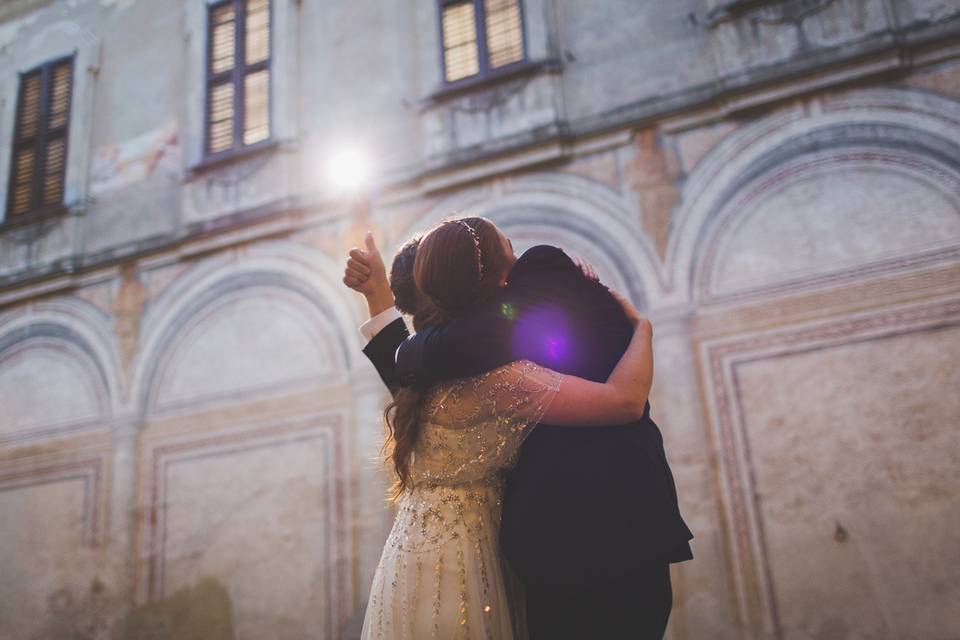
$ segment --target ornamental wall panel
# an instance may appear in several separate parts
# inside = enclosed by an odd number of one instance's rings
[[[960,386],[960,323],[943,326],[903,327],[905,331],[801,351],[742,359],[733,365],[731,382],[750,462],[769,566],[771,587],[785,638],[824,637],[844,631],[879,637],[948,637],[954,617],[953,605],[960,596],[960,556],[954,534],[960,524],[960,438],[950,426],[960,414],[960,397],[943,391]],[[908,593],[927,595],[921,599],[905,598]]]
[[[92,610],[84,610],[110,580],[105,547],[110,473],[108,445],[101,442],[99,446],[40,457],[0,460],[0,564],[3,568],[3,578],[0,582],[0,636],[12,638],[48,637],[58,624],[73,625],[96,617]]]
[[[81,429],[97,422],[99,417],[109,410],[105,397],[86,354],[73,343],[49,337],[39,337],[21,341],[0,353],[0,404],[3,408],[3,416],[0,422],[0,442],[19,441],[29,437],[48,436],[53,433]]]
[[[896,637],[920,626],[932,637],[942,637],[951,628],[950,603],[956,597],[943,587],[956,582],[955,562],[936,570],[931,564],[955,554],[950,539],[958,511],[955,468],[956,434],[939,428],[958,414],[950,379],[960,316],[960,299],[944,299],[839,316],[807,324],[703,340],[698,348],[708,391],[711,430],[720,463],[720,478],[731,536],[730,541],[737,600],[751,637],[797,638],[860,627],[867,619],[878,634]],[[900,598],[916,590],[926,594],[921,605]],[[923,577],[912,575],[908,567],[924,566]]]
[[[838,151],[805,155],[775,168],[755,181],[727,205],[716,221],[722,239],[704,249],[699,296],[704,301],[727,300],[748,294],[767,295],[786,289],[796,281],[840,282],[861,275],[867,266],[876,274],[915,267],[917,263],[960,257],[960,173],[918,154],[849,147]]]
[[[143,452],[141,538],[138,589],[142,602],[156,604],[212,578],[226,590],[237,639],[270,637],[294,640],[316,634],[337,639],[351,610],[351,540],[348,533],[343,416],[333,412],[281,419],[269,418],[186,434],[148,433]]]
[[[181,333],[162,362],[155,389],[157,411],[169,411],[206,402],[228,402],[281,389],[309,386],[334,376],[339,369],[336,351],[325,334],[323,320],[299,297],[275,288],[249,287],[237,292],[225,294],[193,316],[180,329]]]

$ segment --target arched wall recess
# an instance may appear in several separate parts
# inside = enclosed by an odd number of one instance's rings
[[[748,187],[776,168],[812,154],[821,158],[838,158],[851,153],[881,153],[905,166],[923,157],[930,177],[942,176],[943,189],[948,190],[956,170],[957,146],[954,141],[960,139],[960,103],[932,94],[903,90],[860,90],[804,106],[792,105],[729,135],[701,161],[688,177],[666,253],[668,277],[666,297],[679,302],[697,300],[698,272],[720,215],[726,206]]]

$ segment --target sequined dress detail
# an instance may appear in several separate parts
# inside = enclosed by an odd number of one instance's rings
[[[501,555],[498,541],[504,473],[515,464],[521,444],[546,411],[560,387],[562,375],[524,359],[483,374],[435,385],[426,393],[420,433],[411,457],[411,485],[397,501],[397,514],[374,576],[362,631],[363,640],[488,639],[526,639],[521,588]]]

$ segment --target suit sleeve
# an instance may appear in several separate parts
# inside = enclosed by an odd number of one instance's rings
[[[442,326],[430,327],[420,331],[403,341],[398,351],[396,364],[398,376],[403,385],[421,384],[428,385],[444,380],[475,375],[497,368],[514,360],[510,349],[511,327],[508,318],[501,313],[499,305],[490,305],[471,315],[455,319]]]
[[[379,375],[392,394],[396,394],[400,387],[399,379],[397,373],[395,356],[398,346],[410,335],[402,318],[398,318],[374,336],[362,351],[375,367]]]

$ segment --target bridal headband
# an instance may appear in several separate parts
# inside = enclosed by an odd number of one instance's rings
[[[483,267],[481,246],[479,236],[474,228],[462,220],[447,220],[445,224],[459,224],[468,230],[475,244],[478,269],[478,282],[483,280]]]

